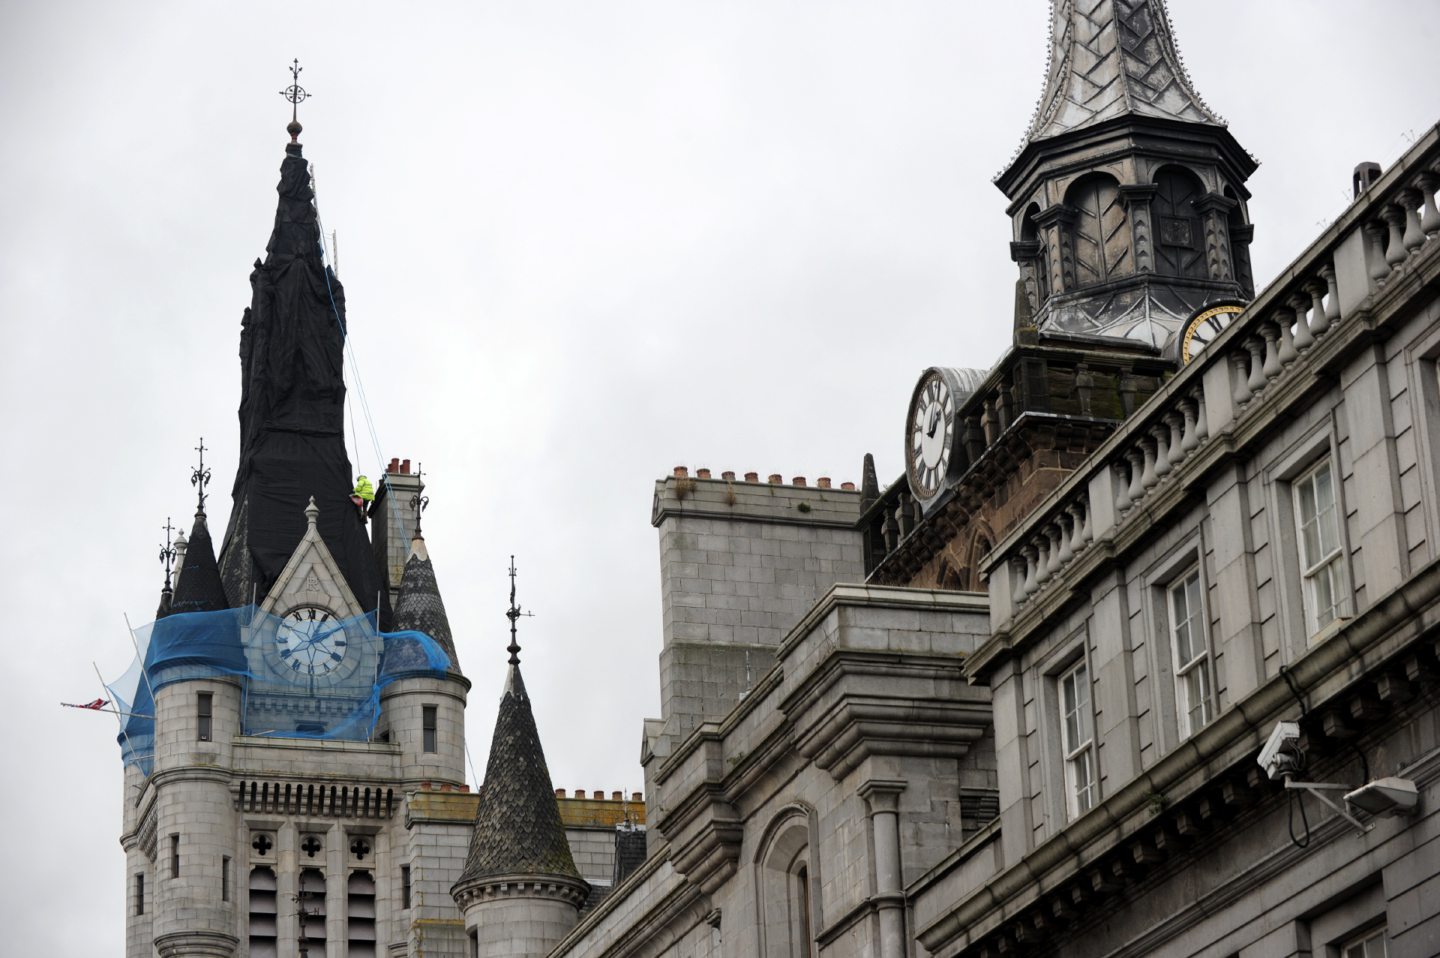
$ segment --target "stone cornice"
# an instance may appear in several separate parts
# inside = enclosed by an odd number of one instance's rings
[[[457,882],[451,889],[452,896],[462,911],[495,901],[515,899],[549,899],[562,901],[579,908],[588,897],[589,885],[582,880],[560,875],[512,875],[490,876]]]
[[[903,660],[877,661],[873,653],[838,651],[829,656],[817,670],[779,705],[793,728],[792,735],[798,752],[839,780],[872,755],[909,755],[959,759],[991,723],[989,702],[946,696],[942,690],[948,681],[958,696],[966,685],[960,656],[905,656]]]
[[[216,931],[190,930],[159,935],[153,942],[159,958],[234,958],[240,941],[236,936]]]

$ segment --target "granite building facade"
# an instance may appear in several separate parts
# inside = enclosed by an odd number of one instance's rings
[[[1267,286],[1257,290],[1248,257],[1251,158],[1187,80],[1160,0],[1055,0],[1045,89],[1021,150],[1002,174],[1017,273],[1013,345],[990,370],[922,369],[905,421],[906,472],[883,488],[867,459],[862,488],[680,468],[655,485],[663,618],[660,715],[642,728],[643,796],[578,799],[554,791],[514,655],[480,792],[468,791],[461,762],[467,692],[425,544],[394,503],[419,494],[419,479],[394,462],[370,511],[371,568],[344,568],[310,514],[278,579],[245,565],[243,582],[266,584],[272,608],[332,605],[338,615],[368,611],[347,583],[381,578],[373,613],[390,628],[422,631],[447,649],[454,668],[387,685],[374,741],[316,742],[241,734],[242,680],[183,678],[157,693],[155,770],[125,773],[131,955],[297,955],[303,942],[337,955],[752,956],[1427,956],[1440,954],[1440,349],[1440,128],[1428,129],[1390,169],[1357,168],[1354,202]],[[199,517],[173,599],[198,609],[239,603]],[[323,934],[306,938],[304,915],[320,914]]]

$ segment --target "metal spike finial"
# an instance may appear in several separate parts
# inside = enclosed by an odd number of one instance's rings
[[[298,143],[298,136],[303,129],[298,120],[298,103],[307,99],[311,96],[298,82],[299,75],[304,69],[298,65],[298,58],[293,60],[290,69],[292,76],[292,84],[278,92],[287,100],[292,103],[292,119],[286,130],[291,134],[291,143]]]
[[[194,447],[199,454],[199,465],[192,470],[191,482],[197,491],[197,516],[204,516],[205,512],[204,508],[207,495],[205,489],[211,478],[211,471],[205,466],[203,456],[205,449],[202,436],[198,447]]]
[[[517,637],[517,619],[522,616],[531,617],[534,613],[522,611],[516,602],[516,585],[515,580],[517,571],[514,562],[513,554],[510,558],[510,565],[508,573],[511,581],[510,596],[510,606],[505,615],[510,620],[511,641],[506,650],[510,653],[509,664],[513,666],[519,664],[519,656],[520,648]]]
[[[423,478],[423,464],[417,463],[416,476],[418,484],[416,493],[412,495],[409,503],[414,515],[414,538],[423,539],[421,528],[421,515],[427,506],[429,501],[428,496],[421,495],[424,489]]]
[[[159,560],[165,568],[164,593],[172,593],[172,579],[173,563],[177,554],[173,540],[174,528],[171,521],[171,517],[167,517],[167,521],[164,529],[166,533],[165,544],[160,548]]]

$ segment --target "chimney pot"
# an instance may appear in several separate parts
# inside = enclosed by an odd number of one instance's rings
[[[808,484],[805,476],[797,476],[792,479],[792,485],[799,487],[804,487]]]
[[[754,472],[748,472],[744,474],[744,482],[757,483],[758,481],[758,473]]]
[[[399,461],[398,457],[394,457],[390,461],[387,472],[392,473],[398,472],[399,466]]]
[[[615,801],[619,801],[623,800],[623,791],[612,791],[611,795],[611,799]]]
[[[729,481],[733,481],[735,477],[735,473],[732,471],[723,471],[722,474],[722,479]]]
[[[698,478],[703,479],[711,479],[711,470],[708,468],[699,468],[697,471]]]
[[[632,793],[631,800],[634,802],[643,802],[643,796],[641,792],[636,791]]]
[[[854,482],[847,481],[842,483],[841,488],[844,491],[854,491],[856,487]]]
[[[408,458],[401,460],[400,468],[400,472],[407,475],[410,474],[410,460]]]
[[[558,799],[565,799],[567,796],[567,790],[564,788],[555,788],[555,797]]]
[[[688,476],[688,468],[685,466],[674,466],[673,475],[678,478],[683,478]]]
[[[831,478],[823,476],[817,479],[817,487],[824,489],[828,489],[832,487]]]
[[[783,482],[783,478],[781,474],[770,474],[767,481],[771,484],[780,484]]]
[[[584,789],[576,789],[574,798],[579,799],[583,799],[586,797],[586,793]]]

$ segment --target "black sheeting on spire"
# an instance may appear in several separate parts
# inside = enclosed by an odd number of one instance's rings
[[[457,884],[502,875],[536,875],[580,879],[563,825],[526,690],[518,667],[512,664],[501,701],[467,861]]]
[[[213,544],[204,513],[197,513],[188,546],[167,614],[219,611],[230,607],[216,560]]]
[[[324,264],[308,168],[298,144],[290,144],[282,164],[277,214],[264,262],[257,261],[251,276],[252,303],[243,315],[240,345],[242,388],[240,407],[240,456],[233,491],[234,506],[219,563],[230,605],[239,606],[266,595],[306,531],[305,507],[312,495],[320,510],[319,531],[362,609],[374,609],[380,587],[362,517],[349,499],[354,479],[344,442],[343,328],[345,315],[343,286]]]

